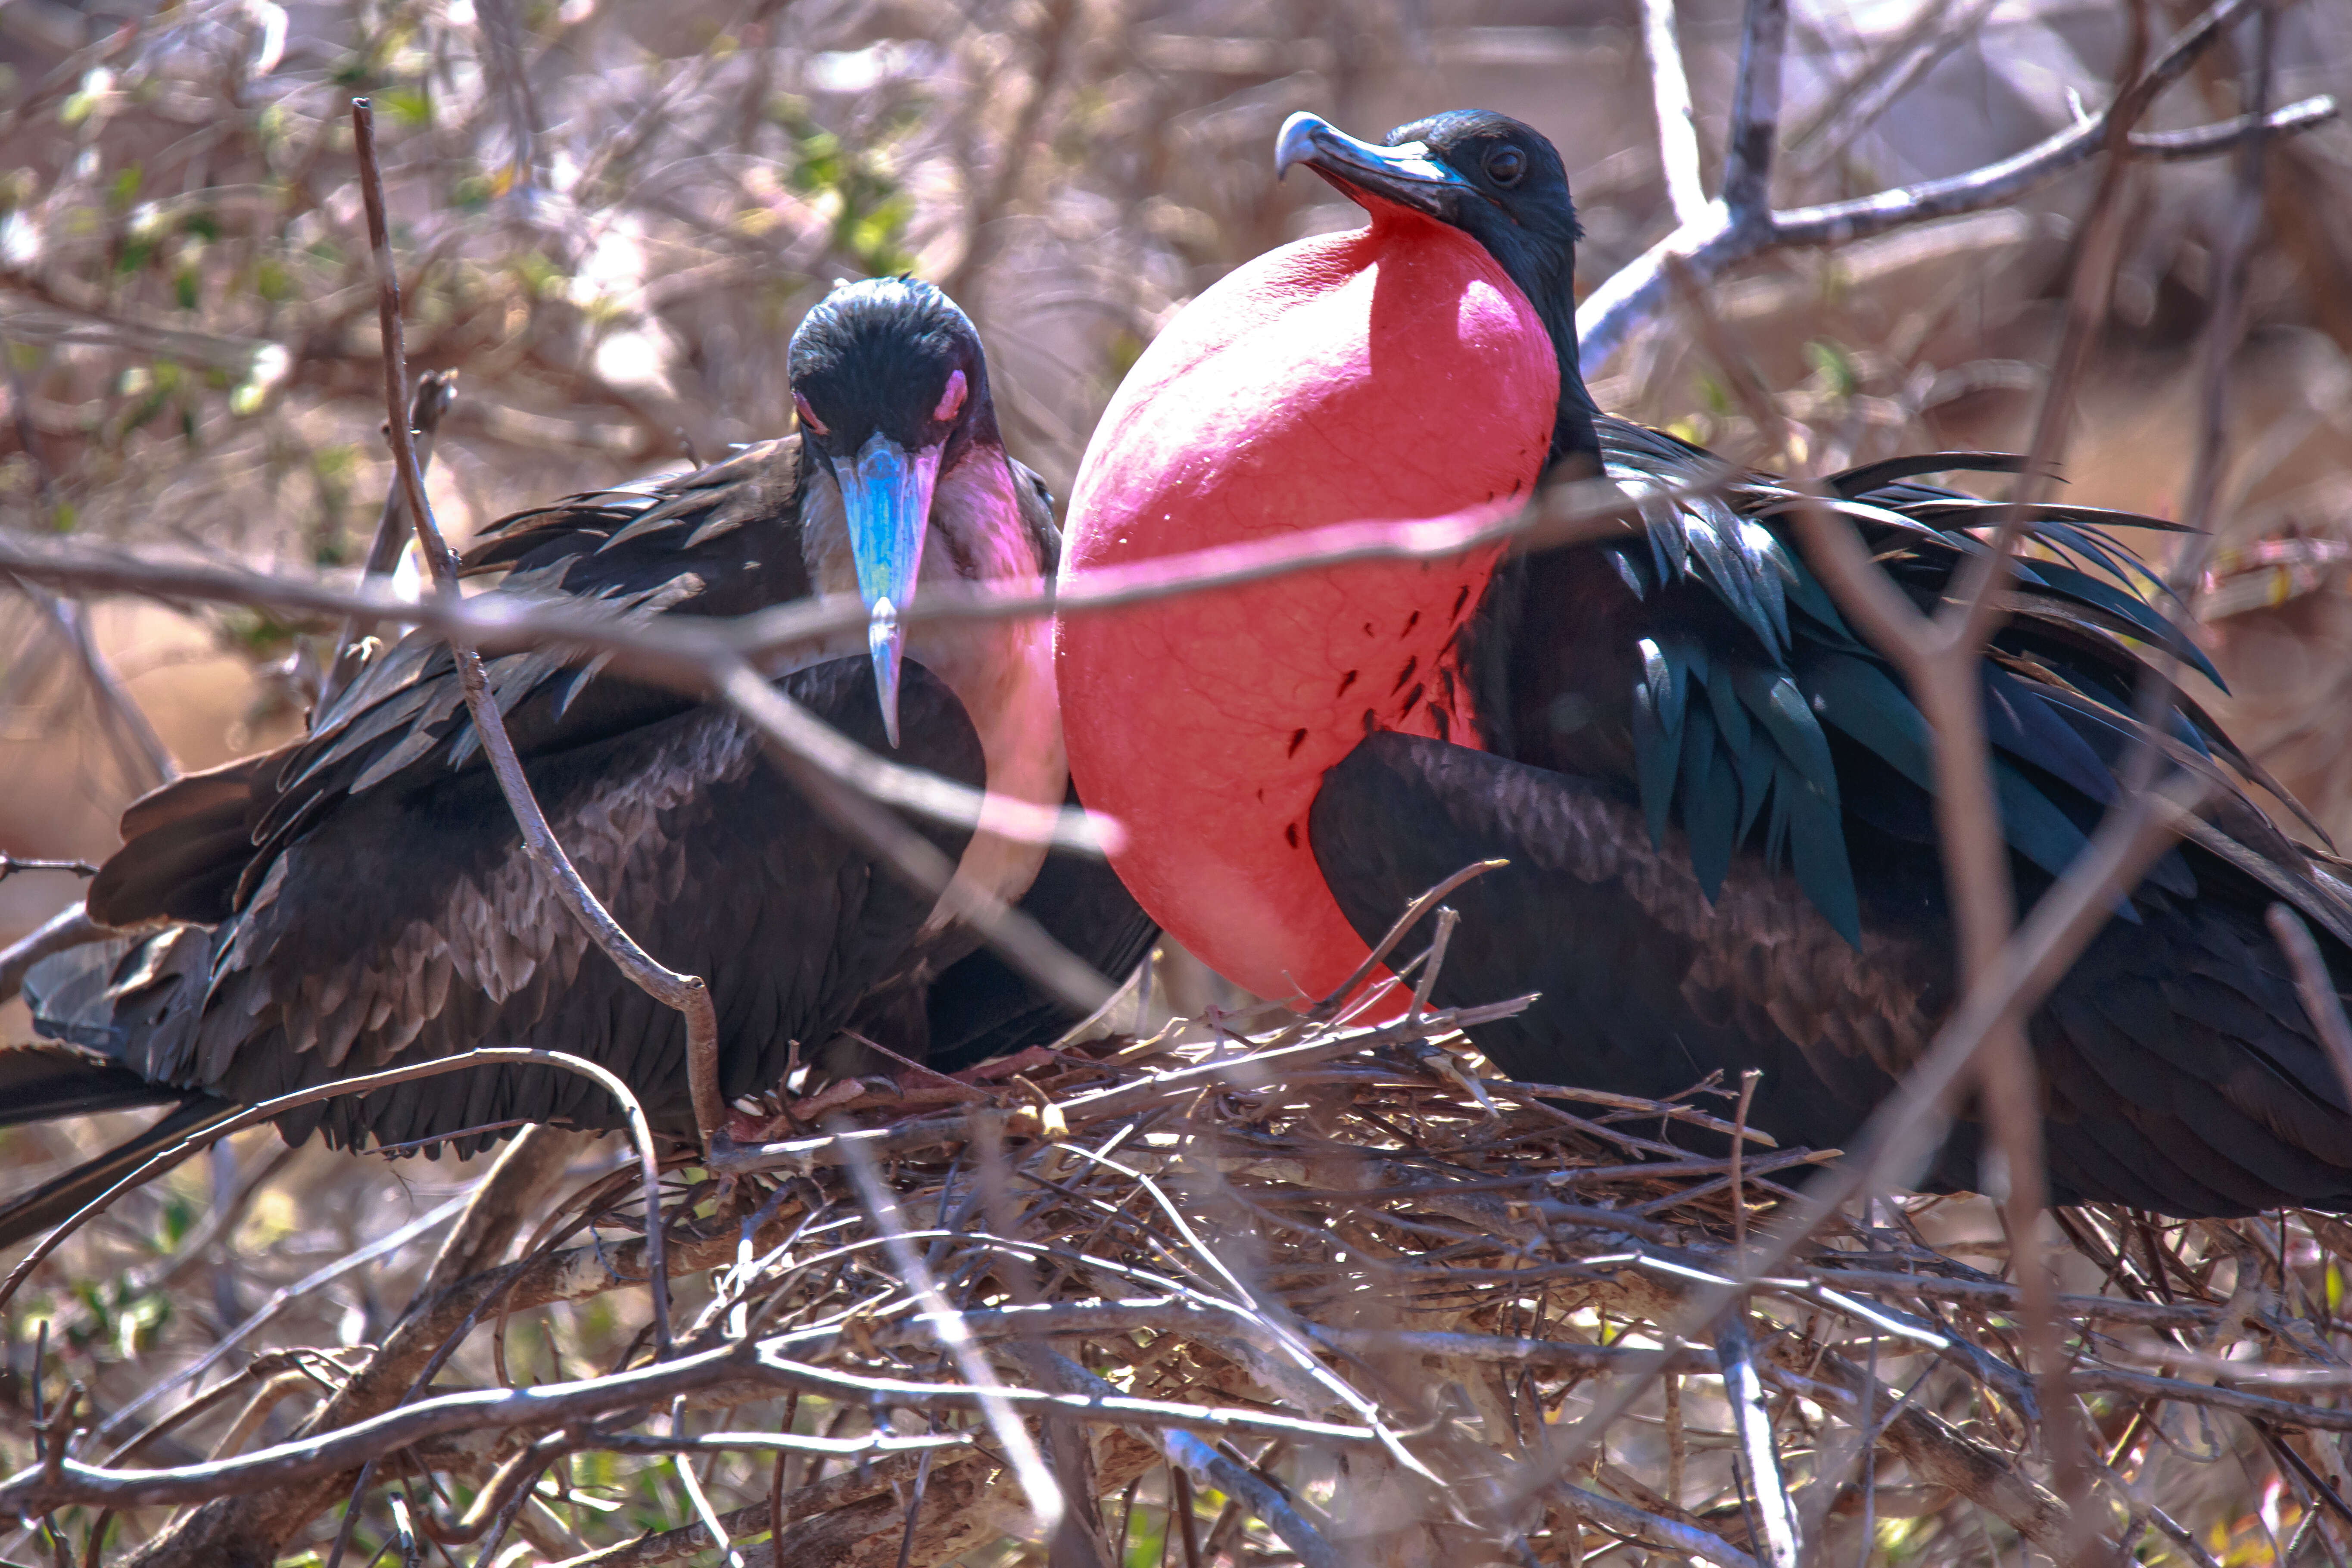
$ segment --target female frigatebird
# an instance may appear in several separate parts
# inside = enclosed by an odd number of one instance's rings
[[[1074,490],[1066,574],[1349,520],[1500,513],[1548,475],[1601,476],[1648,500],[1637,534],[1506,558],[1498,548],[1433,563],[1360,563],[1064,621],[1057,633],[1066,731],[1077,788],[1129,830],[1113,862],[1148,911],[1210,965],[1264,995],[1316,999],[1340,984],[1408,900],[1475,860],[1511,863],[1452,895],[1463,918],[1435,993],[1465,1004],[1540,991],[1524,1015],[1476,1031],[1477,1044],[1517,1077],[1657,1096],[1761,1068],[1751,1120],[1784,1141],[1842,1147],[1926,1045],[1956,997],[1951,921],[1939,863],[1927,726],[1895,668],[1853,631],[1792,542],[1790,487],[1751,472],[1719,492],[1675,495],[1726,470],[1698,447],[1597,412],[1577,364],[1572,276],[1577,222],[1559,157],[1541,135],[1499,114],[1455,111],[1404,126],[1376,147],[1300,114],[1282,129],[1276,165],[1306,164],[1368,211],[1368,227],[1289,245],[1233,272],[1185,310],[1140,358],[1102,419]],[[2115,1200],[2185,1216],[2352,1204],[2352,1114],[2263,920],[2273,899],[2303,911],[2344,973],[2352,899],[2330,863],[2288,840],[2222,770],[2275,790],[2203,712],[2180,696],[2162,745],[2221,790],[2032,1017],[2054,1201]],[[2134,585],[2146,573],[2104,526],[2164,527],[2147,519],[2044,504],[1981,678],[2003,823],[2021,900],[2048,889],[2118,790],[2147,649],[2166,649],[2218,681],[2194,643]],[[1923,609],[1938,605],[1993,504],[1915,481],[1938,470],[2016,471],[2000,455],[1943,452],[1868,465],[1822,482],[1881,563]],[[1943,1188],[1976,1185],[1979,1124],[1965,1118],[1924,1176]]]
[[[629,1084],[659,1130],[693,1131],[681,1024],[605,962],[539,879],[476,740],[446,646],[416,633],[375,658],[299,742],[165,786],[125,814],[125,843],[89,887],[89,911],[110,927],[174,922],[108,965],[93,950],[53,958],[28,988],[43,1029],[89,1054],[42,1047],[0,1054],[0,1121],[183,1100],[152,1133],[0,1211],[0,1246],[55,1221],[189,1127],[295,1089],[489,1044],[549,1047],[600,1062]],[[857,742],[1000,797],[1058,807],[1066,793],[1048,627],[1033,621],[903,624],[893,612],[934,580],[1034,582],[1055,567],[1059,543],[1042,482],[1003,450],[980,338],[961,310],[929,284],[890,279],[839,286],[809,312],[789,342],[787,366],[801,431],[643,490],[589,493],[496,522],[466,552],[465,574],[505,573],[494,595],[571,595],[632,616],[736,616],[810,595],[857,593],[873,612],[870,655],[772,671],[783,690]],[[812,1059],[846,1026],[913,1057],[969,1058],[1070,1022],[805,802],[730,711],[536,651],[491,660],[490,680],[539,801],[589,885],[656,958],[709,980],[719,1019],[721,1090],[734,1098],[774,1089],[797,1041]],[[470,1150],[494,1135],[466,1131],[517,1121],[614,1126],[620,1110],[591,1080],[551,1068],[499,1066],[446,1075],[289,1113],[279,1125],[290,1142],[320,1130],[337,1146],[446,1140]],[[1082,957],[1112,973],[1133,967],[1150,929],[1108,868],[992,832],[920,826],[968,878],[1024,906]]]

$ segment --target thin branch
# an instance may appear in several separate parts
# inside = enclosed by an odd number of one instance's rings
[[[864,1205],[883,1237],[898,1278],[922,1306],[940,1342],[944,1344],[965,1381],[981,1391],[981,1410],[1010,1461],[1039,1533],[1049,1540],[1059,1531],[1066,1506],[1050,1468],[1004,1396],[1004,1389],[958,1313],[950,1309],[922,1257],[908,1241],[895,1204],[877,1174],[869,1153],[851,1143],[847,1167]]]
[[[1821,1172],[1742,1257],[1744,1279],[1696,1290],[1664,1331],[1670,1342],[1714,1321],[1755,1279],[1769,1274],[1857,1194],[1908,1184],[1912,1168],[1940,1142],[1953,1100],[1988,1037],[2000,1024],[2023,1017],[2063,974],[2090,939],[2105,923],[2117,893],[2137,881],[2171,842],[2205,795],[2202,781],[2178,779],[2130,798],[2100,826],[2090,846],[2004,946],[2000,964],[1967,992],[1938,1030],[1927,1054],[1912,1066],[1866,1121],[1852,1158]],[[1654,1361],[1597,1389],[1588,1413],[1553,1442],[1547,1469],[1557,1476],[1577,1464],[1665,1364],[1662,1352],[1646,1352]]]
[[[1570,1511],[1617,1533],[1632,1537],[1674,1554],[1685,1555],[1724,1568],[1764,1568],[1759,1560],[1707,1531],[1661,1517],[1606,1495],[1562,1481],[1553,1484],[1549,1494]]]
[[[1760,225],[1769,232],[1772,220],[1768,191],[1779,130],[1785,45],[1789,18],[1787,0],[1747,0],[1727,148],[1722,195],[1727,221],[1735,230]]]
[[[1950,16],[1952,0],[1928,0],[1885,49],[1850,77],[1833,85],[1812,119],[1786,139],[1785,151],[1800,178],[1813,175],[1835,160],[1924,74],[1959,46],[1973,39],[1998,0],[1970,0],[1969,7],[1956,18]]]
[[[601,951],[645,994],[678,1013],[686,1028],[688,1068],[696,1122],[706,1145],[724,1128],[726,1110],[719,1081],[716,1014],[707,984],[701,977],[676,973],[654,961],[611,914],[581,878],[537,803],[489,687],[478,651],[454,637],[448,643],[477,737],[522,836],[526,850],[549,878],[556,896]],[[409,516],[439,598],[457,599],[457,558],[434,521],[407,414],[404,332],[395,265],[392,255],[371,105],[366,99],[352,100],[356,158],[376,272],[388,425],[399,481]],[[667,1349],[666,1321],[660,1338]]]
[[[116,933],[89,919],[83,901],[78,900],[0,952],[0,1003],[16,997],[31,969],[47,956],[105,939]]]
[[[1025,1412],[1160,1430],[1259,1434],[1352,1445],[1377,1445],[1380,1436],[1370,1427],[1289,1417],[1258,1409],[1196,1405],[1128,1396],[1109,1387],[1076,1394],[1014,1387],[983,1388],[852,1374],[781,1358],[757,1344],[730,1344],[598,1377],[513,1389],[467,1390],[395,1408],[365,1421],[222,1461],[146,1470],[111,1470],[67,1458],[32,1466],[0,1482],[0,1509],[25,1514],[82,1502],[118,1507],[197,1502],[339,1473],[433,1437],[486,1428],[551,1429],[715,1387],[795,1388],[855,1404],[873,1402],[935,1413],[978,1412],[995,1398]],[[723,1434],[716,1446],[846,1456],[968,1445],[972,1433],[834,1439],[783,1434]],[[581,1438],[581,1447],[668,1451],[697,1441],[599,1434]]]
[[[412,531],[402,476],[394,471],[363,566],[361,585],[363,590],[375,588],[392,579],[404,545]],[[419,375],[409,417],[419,475],[429,469],[442,417],[453,401],[457,373],[440,370]],[[322,681],[315,711],[323,717],[356,675],[365,659],[365,647],[358,625],[347,616],[335,637],[333,660]]]
[[[1696,223],[1709,205],[1701,176],[1700,157],[1691,92],[1677,35],[1675,0],[1643,0],[1643,40],[1649,63],[1664,176],[1671,207],[1679,224]]]
[[[2090,158],[2107,142],[2111,117],[2130,125],[2253,0],[2220,0],[2173,40],[2152,68],[2118,92],[2110,107],[2060,130],[2032,148],[1968,173],[1816,206],[1772,211],[1760,205],[1769,153],[1738,167],[1759,204],[1743,221],[1726,205],[1686,222],[1594,289],[1577,311],[1580,356],[1587,370],[1596,370],[1663,307],[1671,291],[1664,261],[1679,256],[1704,282],[1769,249],[1836,245],[1929,220],[2005,204]],[[1751,145],[1766,123],[1759,89],[1772,20],[1751,14],[1743,53],[1742,89],[1750,110],[1741,125]],[[2189,131],[2156,133],[2149,152],[2161,158],[2210,155],[2234,144],[2252,129],[2235,121]],[[2280,133],[2308,129],[2336,113],[2336,100],[2323,95],[2275,112],[2263,123]],[[1733,161],[1727,161],[1726,195],[1731,201]]]
[[[1797,1515],[1782,1479],[1769,1415],[1756,1372],[1743,1307],[1736,1306],[1725,1317],[1716,1334],[1716,1347],[1732,1423],[1738,1440],[1738,1456],[1752,1495],[1764,1549],[1763,1561],[1772,1568],[1797,1568],[1801,1549]]]
[[[2347,1022],[2341,997],[2320,951],[2302,919],[2284,903],[2273,903],[2267,913],[2268,926],[2290,962],[2302,1004],[2326,1051],[2348,1103],[2352,1103],[2352,1024]]]
[[[96,875],[99,868],[90,862],[76,859],[52,859],[21,858],[0,853],[0,881],[14,874],[28,872],[49,872],[68,873],[87,879]]]

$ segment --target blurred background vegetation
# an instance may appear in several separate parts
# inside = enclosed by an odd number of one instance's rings
[[[1585,216],[1588,289],[1671,228],[1633,0],[0,0],[0,526],[214,552],[279,572],[352,581],[387,484],[374,304],[346,112],[354,93],[377,102],[415,368],[461,373],[429,482],[453,535],[533,500],[641,478],[788,426],[782,348],[801,312],[838,277],[911,269],[953,292],[985,334],[1008,446],[1065,493],[1097,411],[1157,327],[1226,268],[1288,238],[1356,221],[1324,185],[1271,178],[1271,138],[1285,114],[1309,107],[1361,135],[1439,109],[1476,103],[1528,119],[1560,145]],[[2230,370],[2231,456],[2207,633],[2234,694],[2217,702],[2252,749],[2342,837],[2352,826],[2352,132],[2339,124],[2272,146],[2244,342]],[[1920,447],[2021,447],[2051,350],[2087,168],[2011,207],[1748,267],[1717,295],[1820,467]],[[301,724],[317,641],[253,611],[71,604],[0,593],[0,852],[102,857],[121,805],[161,778],[284,738]],[[312,1268],[404,1225],[456,1192],[460,1168],[284,1154],[265,1132],[122,1205],[73,1254],[77,1284],[16,1310],[0,1454],[25,1458],[30,1309],[47,1313],[104,1408]],[[2104,95],[2125,31],[2111,0],[1802,0],[1796,5],[1776,204],[1788,206],[1970,168],[2032,143]],[[2196,430],[2196,355],[2232,188],[2228,161],[2133,168],[2132,237],[2065,468],[2079,499],[2160,513],[2178,510]],[[1689,332],[1668,316],[1590,374],[1601,405],[1741,454],[1759,448]],[[418,1248],[301,1295],[258,1342],[358,1343],[381,1332]],[[2352,6],[2308,0],[2284,6],[2275,101],[2352,88]],[[1678,8],[1711,184],[1729,96],[1737,0],[1685,0]],[[2230,1562],[2260,1555],[2262,1498],[2240,1468],[2189,1471],[2208,1500],[2182,1507]],[[2242,63],[2225,41],[2158,107],[2157,129],[2236,114]],[[596,1360],[635,1329],[607,1302],[546,1320],[546,1356]],[[0,1153],[13,1187],[100,1136],[56,1128],[11,1131]],[[0,879],[0,942],[76,897],[70,878]],[[202,1215],[235,1197],[246,1205],[194,1260],[160,1271]],[[1888,1521],[1898,1555],[1929,1552],[1932,1521]],[[629,1505],[675,1524],[678,1499],[652,1494]],[[2159,36],[2192,8],[2155,0]]]

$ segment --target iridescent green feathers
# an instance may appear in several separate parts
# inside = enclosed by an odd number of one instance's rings
[[[1772,868],[1788,867],[1814,906],[1857,947],[1863,921],[1844,827],[1849,816],[1885,816],[1886,803],[1846,798],[1867,758],[1932,796],[1929,729],[1887,661],[1852,629],[1791,538],[1790,515],[1802,498],[1777,477],[1744,472],[1719,493],[1672,496],[1720,473],[1718,459],[1668,435],[1607,417],[1599,426],[1608,475],[1645,496],[1646,542],[1610,546],[1621,576],[1649,610],[1633,699],[1635,781],[1654,843],[1677,823],[1708,897],[1718,892],[1736,850],[1754,843]],[[2006,837],[2016,854],[2054,877],[2067,869],[2118,786],[2116,771],[2140,726],[2133,715],[2143,680],[2164,679],[2145,656],[2161,648],[2219,686],[2221,677],[2187,633],[2158,606],[2166,588],[2108,529],[2173,527],[2152,518],[2056,504],[2032,507],[2026,521],[2029,557],[2021,561],[1983,669],[1985,720]],[[1987,548],[1971,530],[1997,523],[2006,505],[1916,482],[1922,473],[2018,471],[2020,459],[2004,454],[1927,454],[1852,469],[1824,480],[1828,505],[1854,525],[1880,563],[1924,612],[1936,609],[1963,561]],[[2165,750],[2209,772],[2220,763],[2265,787],[2268,781],[2199,706],[2177,690]],[[2194,894],[2192,873],[2176,853],[2150,873],[2169,892]]]

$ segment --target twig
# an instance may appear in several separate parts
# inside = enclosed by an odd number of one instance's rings
[[[2298,994],[2348,1100],[2352,1102],[2352,1023],[2348,1023],[2341,998],[2319,949],[2302,919],[2284,903],[2273,903],[2266,913],[2267,924],[2293,968]]]
[[[96,875],[99,868],[91,863],[77,859],[47,859],[20,858],[0,853],[0,880],[21,872],[53,872],[68,873],[87,879]]]
[[[2011,157],[1949,178],[1924,181],[1848,201],[1775,211],[1763,204],[1769,170],[1769,146],[1757,155],[1759,135],[1769,136],[1778,112],[1777,68],[1786,20],[1781,0],[1759,0],[1750,6],[1743,43],[1740,97],[1735,106],[1735,145],[1727,160],[1726,202],[1685,223],[1593,289],[1577,311],[1580,358],[1588,370],[1598,368],[1662,307],[1669,292],[1665,258],[1681,257],[1703,282],[1768,250],[1837,244],[1925,221],[2002,205],[2091,157],[2107,143],[2111,118],[2130,124],[2252,0],[2221,0],[2175,38],[2153,67],[2126,84],[2108,109],[2084,118]],[[2248,130],[2234,123],[2166,133],[2152,150],[2169,156],[2210,155],[2235,143]],[[2263,123],[2277,133],[2305,129],[2335,114],[2336,100],[2314,99],[2272,114]]]
[[[1014,1387],[990,1389],[849,1374],[781,1358],[758,1346],[730,1344],[587,1380],[454,1393],[404,1406],[334,1431],[214,1463],[121,1472],[64,1459],[52,1466],[36,1465],[0,1482],[0,1507],[23,1513],[80,1502],[121,1507],[200,1501],[335,1474],[432,1437],[486,1427],[554,1427],[713,1387],[794,1387],[854,1403],[875,1402],[936,1412],[977,1411],[1000,1399],[1022,1411],[1162,1430],[1279,1435],[1328,1443],[1377,1445],[1380,1436],[1369,1427],[1283,1416],[1256,1409],[1184,1404],[1100,1392],[1057,1394]],[[668,1453],[678,1447],[778,1450],[845,1457],[967,1445],[971,1433],[832,1439],[787,1434],[728,1433],[685,1440],[598,1433],[580,1438],[582,1447]]]
[[[362,591],[377,587],[393,577],[404,544],[412,532],[402,476],[394,471],[364,563],[361,582]],[[429,469],[441,419],[453,400],[457,374],[453,371],[436,371],[419,375],[409,417],[419,475]],[[322,681],[315,710],[322,717],[350,683],[364,661],[365,647],[357,624],[347,617],[335,636],[333,660]]]
[[[1701,177],[1700,157],[1690,89],[1678,40],[1675,0],[1643,0],[1643,40],[1650,68],[1663,170],[1669,203],[1678,223],[1687,225],[1699,221],[1708,205]]]
[[[428,598],[414,603],[383,593],[354,592],[197,561],[149,559],[133,552],[0,532],[0,575],[84,590],[131,592],[168,601],[202,599],[329,616],[350,616],[362,625],[413,624],[495,655],[542,647],[591,655],[611,654],[613,668],[687,690],[709,690],[710,661],[730,656],[757,667],[787,655],[863,647],[870,617],[854,595],[794,601],[740,617],[664,617],[629,621],[569,598]],[[1638,502],[1607,479],[1552,486],[1524,505],[1484,503],[1437,518],[1345,522],[1094,571],[1058,584],[1017,587],[941,584],[900,612],[905,624],[1029,619],[1100,613],[1358,562],[1442,560],[1515,539],[1540,548],[1628,534],[1639,525],[1640,507],[1718,494],[1730,480],[1711,476],[1692,485],[1651,490]]]
[[[982,1390],[981,1409],[1009,1459],[1040,1534],[1050,1540],[1060,1529],[1066,1503],[1040,1451],[1003,1395],[1004,1390],[958,1314],[950,1308],[921,1257],[908,1242],[893,1200],[880,1183],[869,1155],[855,1143],[848,1145],[848,1171],[863,1202],[883,1237],[900,1279],[919,1301],[966,1382]]]
[[[1742,1071],[1739,1093],[1735,1118],[1736,1133],[1731,1143],[1729,1181],[1732,1197],[1735,1248],[1744,1248],[1747,1241],[1748,1222],[1742,1165],[1747,1140],[1745,1135],[1748,1112],[1757,1085],[1762,1075],[1762,1069],[1750,1068]]]
[[[1616,1499],[1565,1482],[1555,1482],[1549,1491],[1570,1512],[1618,1533],[1647,1542],[1668,1552],[1692,1557],[1720,1568],[1764,1568],[1758,1558],[1741,1551],[1710,1531],[1660,1517]]]
[[[1861,70],[1831,89],[1815,118],[1787,139],[1787,149],[1801,177],[1816,174],[1839,156],[1927,70],[1956,48],[1975,37],[1997,0],[1974,0],[1958,18],[1950,17],[1951,0],[1928,0],[1885,50]]]
[[[2000,963],[1981,982],[1969,987],[1928,1048],[1866,1121],[1853,1158],[1822,1172],[1743,1257],[1748,1279],[1769,1273],[1857,1193],[1903,1185],[1906,1169],[1942,1141],[1942,1120],[1979,1048],[1996,1026],[2021,1017],[2069,968],[2090,938],[2105,921],[2116,894],[2137,880],[2179,831],[2179,824],[2204,796],[2200,781],[2175,782],[2129,799],[2099,827],[2089,847],[2004,946]],[[1597,1391],[1587,1415],[1553,1442],[1549,1469],[1558,1475],[1578,1461],[1642,1392],[1664,1362],[1653,1352],[1655,1361]],[[1747,1286],[1738,1280],[1695,1292],[1665,1332],[1679,1337],[1716,1320]]]
[[[1782,1479],[1770,1417],[1756,1372],[1743,1307],[1735,1306],[1716,1331],[1715,1342],[1726,1396],[1738,1440],[1738,1453],[1754,1500],[1765,1562],[1772,1568],[1797,1568],[1801,1552],[1797,1515]]]
[[[80,1225],[110,1205],[119,1194],[144,1184],[206,1145],[242,1130],[271,1121],[289,1110],[346,1095],[362,1095],[410,1081],[483,1066],[526,1064],[551,1066],[591,1077],[623,1107],[633,1142],[639,1152],[647,1218],[646,1247],[656,1280],[653,1292],[655,1316],[662,1343],[667,1344],[667,1273],[659,1267],[662,1247],[657,1164],[649,1125],[638,1102],[624,1082],[600,1065],[565,1053],[530,1048],[484,1047],[456,1056],[388,1068],[288,1093],[241,1110],[236,1114],[208,1125],[154,1155],[109,1187],[34,1247],[0,1284],[0,1305],[5,1305],[36,1268]]]
[[[1783,56],[1789,17],[1787,0],[1746,0],[1740,52],[1728,130],[1722,200],[1727,221],[1735,231],[1759,224],[1769,229],[1773,218],[1769,205],[1769,178],[1777,139],[1781,100]]]
[[[546,873],[559,900],[596,945],[641,991],[678,1013],[686,1028],[688,1069],[697,1125],[707,1145],[725,1125],[726,1107],[719,1088],[716,1012],[704,979],[670,971],[652,959],[618,923],[581,878],[539,806],[506,729],[477,649],[454,637],[448,642],[473,727],[532,860]],[[366,99],[352,100],[357,163],[377,280],[388,426],[405,507],[439,598],[457,598],[457,561],[434,521],[408,420],[401,304],[374,139],[372,106]],[[649,1212],[647,1225],[658,1227],[658,1216]],[[667,1349],[666,1320],[659,1338]]]

